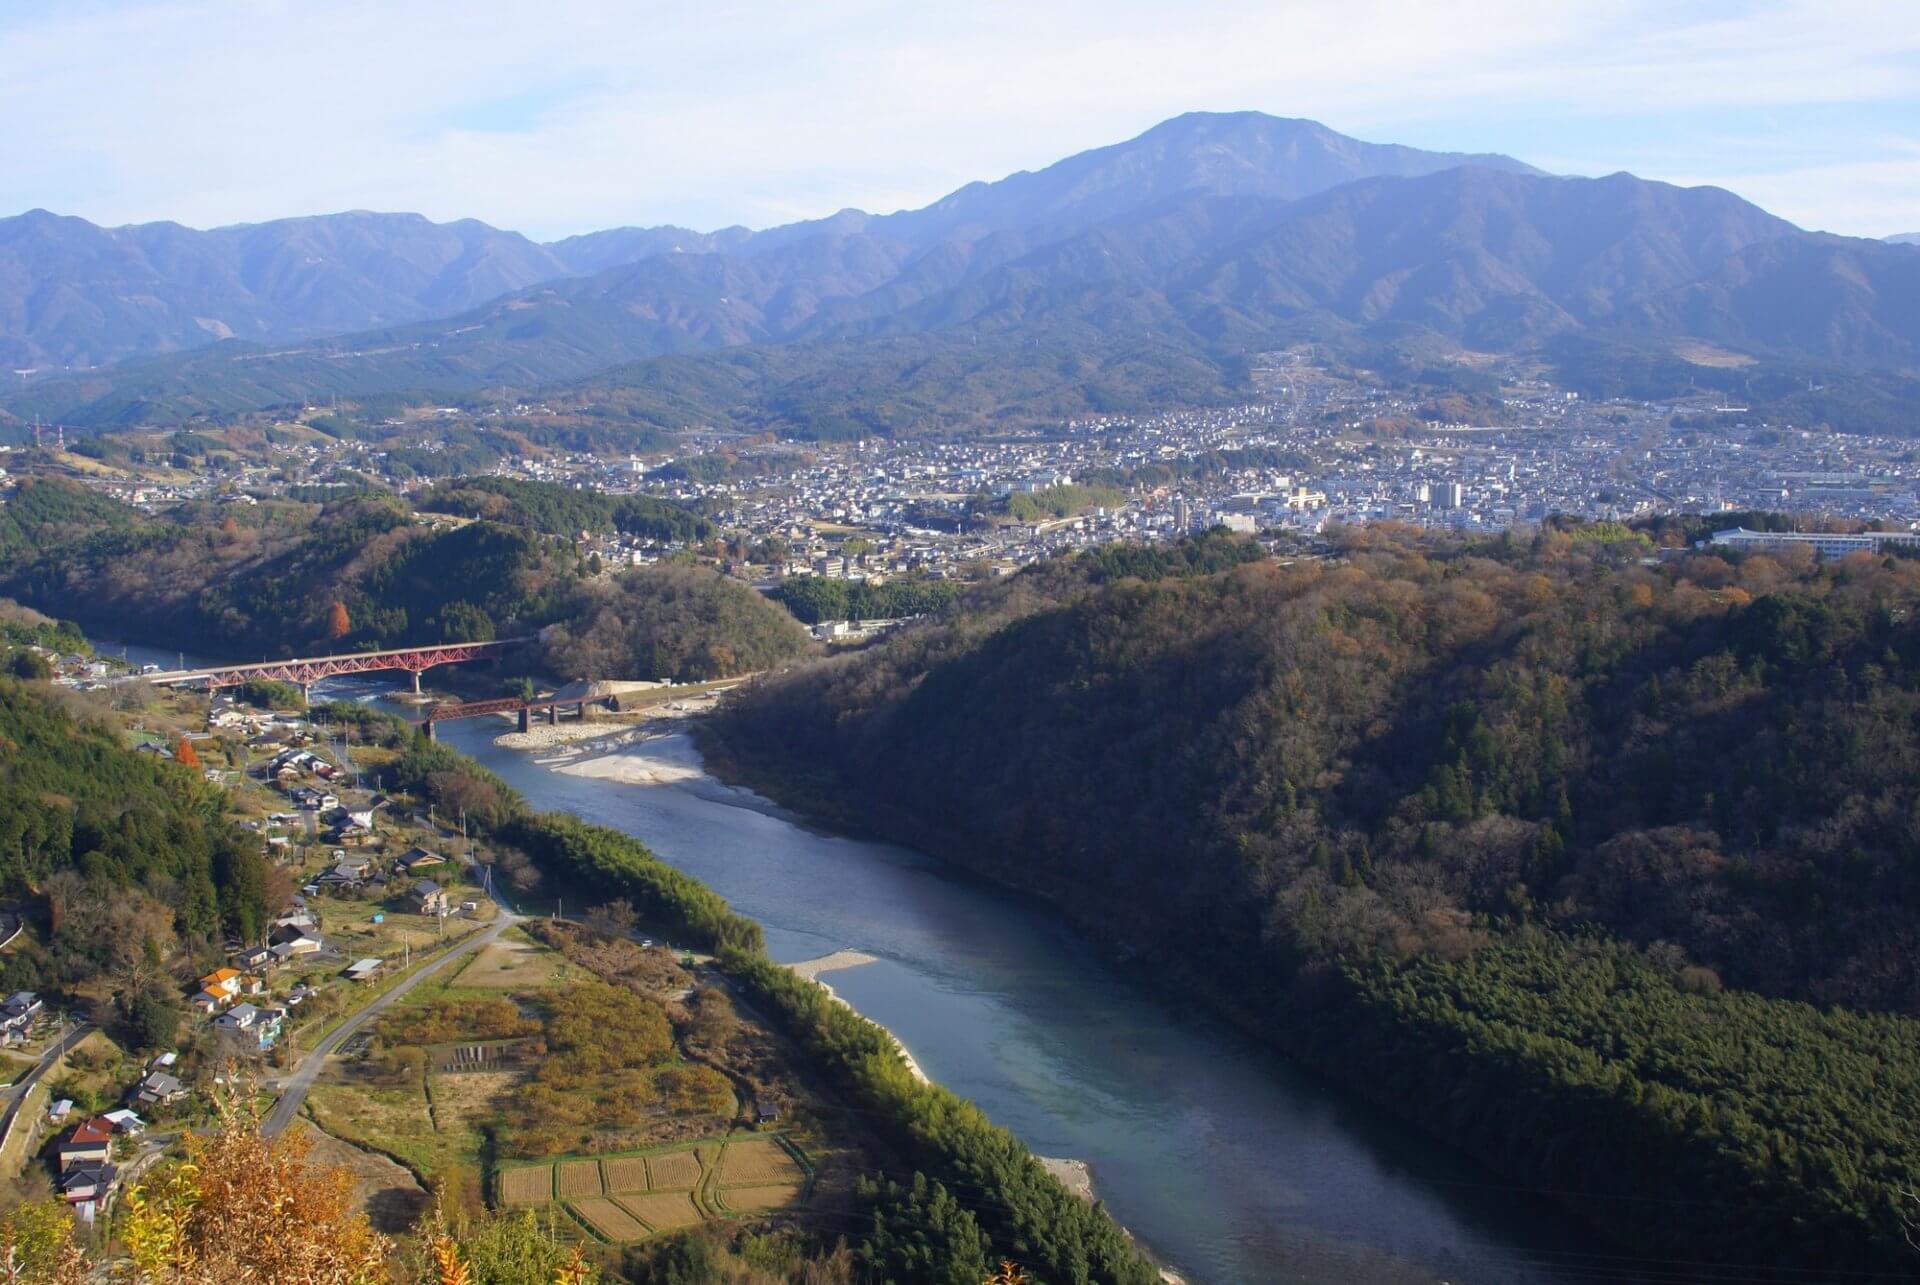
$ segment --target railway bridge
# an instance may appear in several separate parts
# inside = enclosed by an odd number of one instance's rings
[[[514,696],[456,703],[449,702],[428,706],[419,727],[429,740],[436,739],[435,727],[437,723],[494,714],[517,714],[519,732],[529,732],[535,712],[543,712],[549,724],[558,724],[563,707],[584,720],[589,705],[601,705],[618,708],[618,696],[604,691],[597,694],[592,686],[576,680],[548,696],[528,698]]]
[[[497,655],[518,644],[533,641],[528,636],[479,642],[466,642],[189,669],[142,674],[145,681],[164,686],[202,686],[211,689],[254,681],[277,681],[295,684],[306,694],[311,684],[324,678],[385,670],[401,670],[411,673],[413,690],[420,692],[420,674],[433,667]]]

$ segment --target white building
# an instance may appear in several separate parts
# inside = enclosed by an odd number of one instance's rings
[[[1854,552],[1880,553],[1887,546],[1920,547],[1920,532],[1866,532],[1854,534],[1828,533],[1756,532],[1740,528],[1715,532],[1711,538],[1712,545],[1748,550],[1776,550],[1796,546],[1808,546],[1823,558],[1838,558]]]

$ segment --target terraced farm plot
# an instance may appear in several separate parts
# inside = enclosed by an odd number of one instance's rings
[[[649,1177],[649,1188],[654,1191],[688,1189],[698,1185],[700,1178],[700,1164],[695,1151],[677,1151],[646,1157]]]
[[[720,1200],[729,1211],[741,1213],[751,1213],[787,1207],[799,1203],[803,1192],[801,1183],[727,1187],[719,1193]]]
[[[771,1140],[729,1142],[722,1155],[719,1168],[719,1181],[722,1186],[751,1186],[797,1184],[804,1181],[805,1171],[781,1145]]]
[[[568,1200],[602,1196],[603,1190],[599,1162],[592,1160],[562,1162],[556,1166],[556,1189],[559,1197]]]
[[[607,1192],[613,1195],[645,1192],[649,1190],[649,1182],[645,1157],[629,1156],[604,1160],[602,1164]]]
[[[600,1197],[571,1202],[570,1208],[607,1240],[616,1243],[639,1239],[649,1234],[650,1228],[612,1200]]]
[[[543,1205],[550,1202],[553,1194],[553,1180],[552,1169],[546,1165],[505,1170],[501,1175],[500,1184],[502,1201],[509,1206]]]
[[[703,1213],[693,1204],[691,1192],[657,1192],[652,1194],[622,1196],[617,1202],[630,1214],[656,1231],[662,1232],[695,1225],[703,1221]]]

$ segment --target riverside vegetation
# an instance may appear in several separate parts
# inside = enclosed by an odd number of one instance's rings
[[[760,683],[725,704],[707,739],[711,760],[785,802],[910,843],[1047,897],[1097,933],[1153,955],[1217,1008],[1520,1183],[1547,1191],[1651,1254],[1865,1272],[1907,1271],[1920,1140],[1907,1105],[1920,1098],[1920,958],[1913,933],[1920,883],[1909,856],[1920,791],[1920,562],[1857,556],[1831,563],[1697,552],[1654,563],[1650,533],[1568,523],[1525,536],[1460,541],[1379,527],[1337,535],[1334,558],[1283,565],[1222,534],[1166,550],[1103,550],[1055,561],[978,590],[930,625]]]
[[[1015,1138],[951,1092],[912,1077],[889,1034],[766,957],[758,924],[734,914],[712,890],[662,862],[633,837],[565,815],[532,813],[506,783],[444,746],[417,740],[392,769],[401,788],[470,801],[468,814],[500,839],[529,853],[548,879],[592,897],[628,899],[643,917],[680,940],[712,951],[751,1004],[800,1047],[811,1069],[869,1118],[873,1129],[905,1158],[906,1172],[877,1175],[863,1186],[872,1225],[854,1252],[879,1278],[974,1285],[998,1256],[1019,1260],[1039,1282],[1151,1282],[1157,1274],[1102,1211],[1071,1196]]]
[[[620,1270],[633,1281],[720,1281],[760,1268],[821,1282],[865,1278],[975,1285],[1001,1256],[1019,1260],[1037,1282],[1149,1282],[1155,1273],[1102,1211],[1068,1194],[1015,1139],[951,1093],[913,1078],[887,1033],[765,957],[758,927],[697,881],[668,866],[631,837],[563,815],[533,813],[509,787],[459,754],[407,731],[391,716],[362,711],[363,731],[397,752],[385,771],[391,788],[445,808],[461,807],[490,842],[523,849],[556,887],[627,900],[654,930],[718,954],[718,965],[800,1053],[807,1069],[863,1120],[890,1162],[859,1180],[857,1224],[796,1231],[774,1241],[746,1232],[729,1247],[707,1236],[658,1239],[628,1250]],[[179,765],[126,750],[98,710],[63,708],[69,698],[46,685],[0,678],[0,730],[10,751],[0,763],[0,800],[14,887],[22,892],[75,877],[111,907],[127,901],[153,922],[117,923],[90,938],[110,953],[134,942],[127,963],[150,960],[156,933],[208,933],[249,913],[252,880],[229,854],[223,792]],[[589,983],[567,998],[546,998],[541,1037],[557,1056],[557,1073],[534,1082],[509,1111],[508,1126],[536,1153],[568,1147],[595,1121],[548,1110],[596,1068],[650,1078],[678,1076],[663,1092],[699,1094],[719,1086],[699,1070],[675,1070],[657,1014],[614,985]],[[212,1253],[213,1225],[199,1216],[225,1197],[195,1178],[239,1155],[264,1165],[262,1148],[244,1121],[220,1141],[194,1143],[196,1170],[174,1171],[146,1189],[147,1210],[170,1210],[158,1229]],[[337,1179],[320,1172],[300,1207],[319,1210],[355,1259],[341,1279],[372,1280],[376,1240],[344,1213]],[[461,1001],[446,1017],[458,1032],[513,1036],[532,1028],[499,1006]],[[41,982],[31,968],[63,967],[58,926],[48,953],[9,953],[3,965],[8,985]],[[396,1041],[434,1036],[430,1017],[402,1009],[383,1030]],[[63,1233],[34,1241],[58,1270],[85,1271]],[[509,1233],[485,1218],[448,1246],[462,1254]],[[297,1146],[266,1167],[296,1188],[305,1180]],[[625,1051],[600,1050],[592,1032],[624,1031]],[[128,1242],[129,1251],[164,1263],[168,1246]],[[38,1217],[29,1211],[0,1229],[10,1237]],[[302,1238],[285,1252],[322,1254],[321,1243]],[[120,965],[116,955],[86,964],[97,972]],[[546,1276],[488,1275],[487,1280],[554,1279]]]

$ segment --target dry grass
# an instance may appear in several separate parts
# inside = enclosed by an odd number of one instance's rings
[[[304,1120],[295,1126],[306,1132],[312,1143],[308,1162],[346,1172],[353,1181],[353,1199],[356,1209],[367,1214],[377,1230],[393,1233],[406,1231],[429,1206],[430,1196],[410,1171],[384,1155],[369,1152],[323,1132]]]
[[[520,1070],[507,1071],[474,1071],[433,1075],[431,1083],[435,1122],[441,1132],[462,1129],[478,1130],[496,1121],[508,1096],[524,1077]]]
[[[720,1199],[731,1212],[751,1213],[788,1207],[799,1203],[803,1189],[800,1184],[775,1184],[728,1188],[720,1193]]]
[[[650,1189],[655,1191],[692,1188],[698,1184],[700,1177],[700,1163],[694,1151],[676,1151],[646,1158]]]
[[[542,1205],[551,1202],[553,1191],[553,1175],[551,1166],[531,1166],[506,1170],[502,1173],[500,1181],[501,1197],[504,1203],[510,1206]]]
[[[558,955],[514,933],[508,933],[482,949],[460,971],[453,984],[464,987],[489,988],[518,991],[544,988],[554,983],[564,971],[564,963]]]
[[[42,1117],[49,1099],[49,1090],[44,1077],[28,1090],[14,1129],[6,1140],[4,1149],[0,1149],[0,1179],[12,1179],[18,1177],[29,1159],[28,1142],[33,1133],[31,1122]]]
[[[557,1192],[561,1198],[570,1200],[581,1197],[597,1197],[603,1193],[599,1162],[592,1160],[562,1162],[556,1166]]]
[[[613,1201],[598,1197],[571,1202],[570,1208],[607,1240],[617,1243],[640,1239],[649,1233],[650,1228]]]
[[[607,1191],[612,1194],[644,1192],[650,1189],[646,1163],[643,1157],[634,1156],[609,1159],[602,1162]]]
[[[722,1185],[756,1186],[801,1183],[804,1179],[804,1172],[787,1151],[772,1139],[728,1143],[722,1155],[719,1168],[719,1180]]]
[[[1734,352],[1712,345],[1696,341],[1683,341],[1672,345],[1674,354],[1693,365],[1714,368],[1737,368],[1754,365],[1757,359],[1745,354]]]
[[[631,1215],[657,1231],[667,1231],[682,1227],[693,1226],[703,1221],[703,1215],[693,1203],[690,1193],[676,1192],[622,1196],[617,1202]]]

